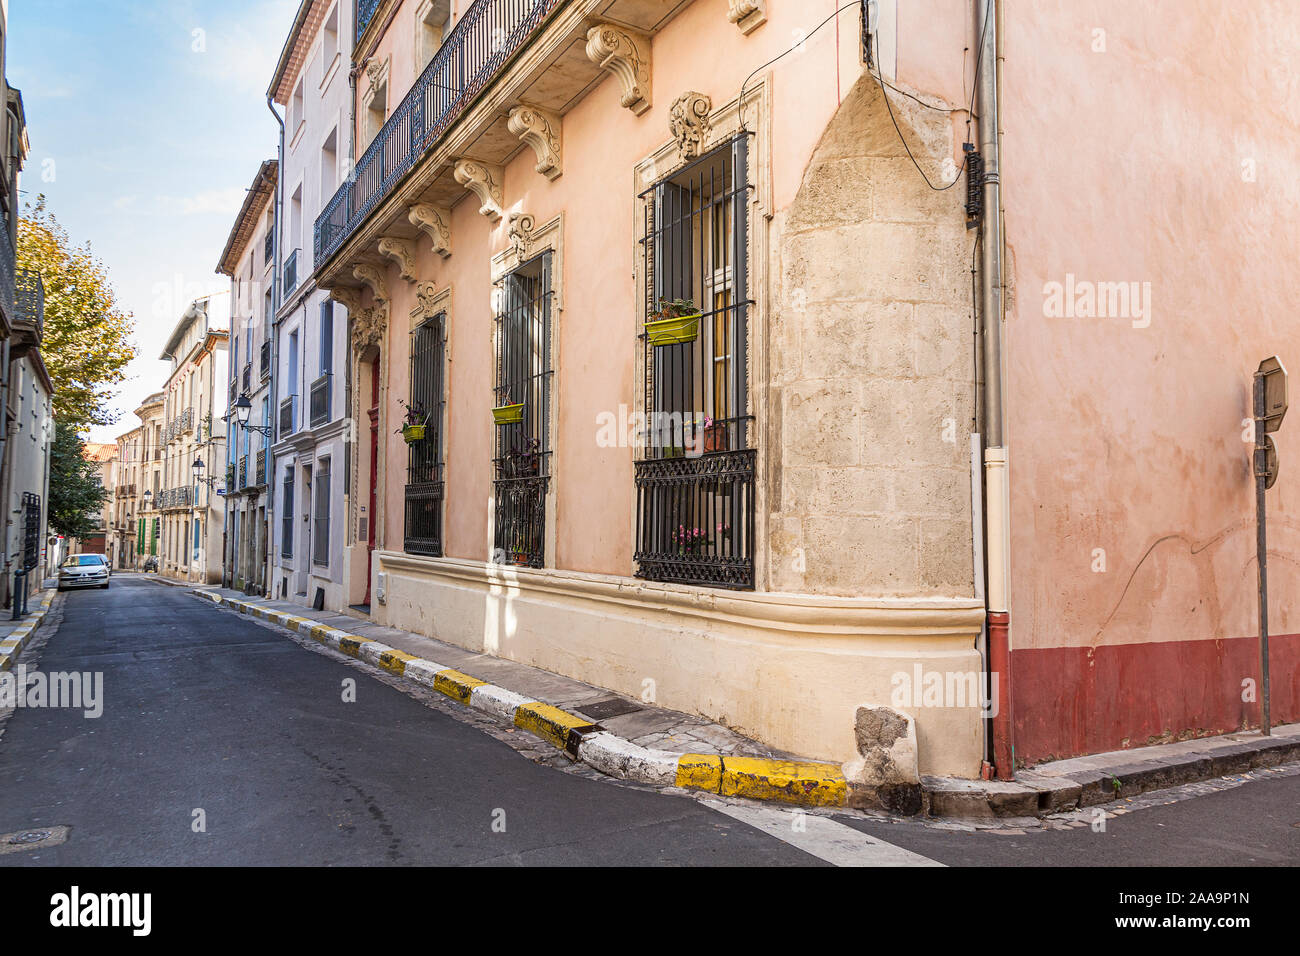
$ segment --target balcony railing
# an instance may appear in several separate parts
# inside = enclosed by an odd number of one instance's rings
[[[264,265],[271,263],[274,253],[274,231],[268,231],[264,241]]]
[[[283,271],[283,283],[281,297],[281,303],[286,302],[298,286],[298,254],[300,250],[295,249],[285,261]]]
[[[242,372],[242,390],[246,393],[251,392],[251,362],[244,364]]]
[[[262,487],[266,485],[266,450],[262,449],[256,453],[255,462],[255,486]]]
[[[31,324],[38,339],[43,335],[43,329],[45,292],[42,278],[39,273],[28,270],[18,270],[16,275],[14,319]]]
[[[268,340],[263,342],[260,348],[259,361],[259,375],[262,380],[266,380],[270,375],[271,342]]]
[[[372,19],[382,0],[357,0],[355,7],[356,40],[360,39]]]
[[[190,433],[194,430],[195,414],[193,407],[189,407],[182,412],[178,419],[178,430],[180,434]]]
[[[239,457],[237,468],[237,480],[236,489],[241,490],[248,488],[248,456],[244,455]]]
[[[294,433],[296,422],[296,395],[291,395],[282,400],[279,407],[279,421],[278,436],[282,439]]]
[[[354,176],[343,184],[316,220],[313,235],[315,265],[320,266],[392,190],[394,186],[441,137],[475,97],[494,79],[505,63],[522,48],[562,0],[475,0],[448,34],[441,47],[357,163]],[[357,28],[363,31],[362,8],[375,6],[371,0],[359,0]]]
[[[310,427],[314,428],[330,421],[331,413],[331,406],[330,373],[325,373],[311,383],[309,400],[310,414]]]

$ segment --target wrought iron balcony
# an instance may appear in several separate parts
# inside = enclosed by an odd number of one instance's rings
[[[543,566],[545,550],[545,521],[546,499],[549,479],[546,475],[497,479],[494,483],[495,518],[494,523],[494,559],[497,563],[539,568]]]
[[[708,453],[695,457],[661,457],[635,462],[637,497],[636,576],[652,580],[737,589],[754,588],[755,449]]]
[[[295,249],[284,262],[281,299],[282,304],[289,298],[296,289],[298,284],[298,254],[300,250]]]
[[[282,439],[294,433],[296,425],[296,419],[297,395],[291,395],[282,400],[279,407],[279,421],[278,436]]]
[[[178,430],[179,434],[184,434],[194,432],[195,412],[192,406],[182,412],[178,419]]]
[[[259,375],[262,380],[266,380],[270,375],[271,342],[268,340],[261,344],[259,358]]]
[[[270,264],[274,254],[274,231],[270,230],[266,235],[264,243],[264,265]]]
[[[311,383],[309,400],[310,410],[310,427],[314,428],[331,420],[331,406],[330,373],[325,373]]]
[[[236,486],[237,490],[245,490],[248,486],[248,456],[244,455],[239,457],[237,471],[238,480]]]
[[[242,372],[242,382],[241,380],[242,390],[246,393],[251,391],[251,362],[244,364]]]
[[[563,0],[475,0],[448,34],[438,51],[356,164],[354,176],[343,184],[316,220],[313,235],[315,264],[319,267],[370,214],[454,122],[536,32],[544,20]],[[375,0],[360,0],[357,13],[358,37],[364,28],[363,9],[374,15]]]
[[[32,328],[38,340],[43,336],[43,329],[45,292],[42,278],[39,273],[29,270],[18,270],[16,274],[14,319],[18,322],[26,323]]]
[[[256,453],[255,462],[255,486],[262,487],[266,485],[266,449],[261,449]]]
[[[357,0],[355,7],[356,40],[360,40],[370,22],[373,18],[382,0]]]

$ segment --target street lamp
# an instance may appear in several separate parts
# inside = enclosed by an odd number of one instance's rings
[[[269,425],[265,426],[253,425],[249,423],[252,405],[247,393],[240,393],[233,406],[238,424],[247,429],[255,431],[268,438],[272,429]]]

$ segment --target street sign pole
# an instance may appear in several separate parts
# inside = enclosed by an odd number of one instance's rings
[[[1256,491],[1258,589],[1260,639],[1259,643],[1261,684],[1259,689],[1261,706],[1261,735],[1270,736],[1271,730],[1267,580],[1266,517],[1266,484],[1268,477],[1267,444],[1265,413],[1265,376],[1261,368],[1254,376],[1254,404],[1255,426],[1254,471]]]
[[[1257,527],[1257,553],[1260,647],[1260,673],[1261,732],[1265,737],[1271,734],[1266,531],[1266,492],[1276,481],[1280,467],[1276,447],[1269,433],[1279,429],[1288,407],[1288,374],[1279,357],[1273,356],[1262,361],[1254,375],[1253,386],[1254,437],[1253,472],[1255,480]]]

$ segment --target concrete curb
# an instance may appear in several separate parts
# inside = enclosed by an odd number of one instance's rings
[[[417,657],[370,639],[249,601],[226,598],[213,591],[193,587],[190,592],[212,602],[303,634],[330,648],[430,688],[466,706],[491,715],[531,733],[606,775],[646,784],[677,787],[722,795],[808,806],[834,807],[847,805],[848,785],[840,766],[828,763],[779,761],[775,759],[666,752],[648,749],[615,735],[589,719],[480,680],[430,660]]]
[[[0,640],[0,671],[10,670],[17,661],[21,652],[45,618],[54,599],[55,594],[50,590],[37,595],[37,609],[29,613],[4,639]]]
[[[933,777],[922,777],[931,815],[963,817],[1032,817],[1100,806],[1150,792],[1300,760],[1300,726],[1277,730],[1268,738],[1255,735],[1242,741],[1239,734],[1205,738],[1198,742],[1200,749],[1159,752],[1154,744],[1151,755],[1134,759],[1133,750],[1087,757],[1090,766],[1065,769],[1047,765],[1017,772],[1015,781],[988,781]]]

